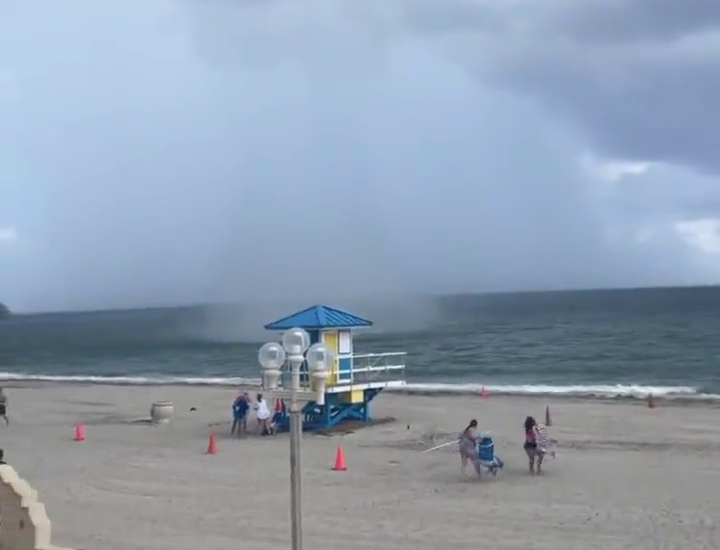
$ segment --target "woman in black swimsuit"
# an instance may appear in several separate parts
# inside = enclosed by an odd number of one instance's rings
[[[535,472],[535,464],[537,459],[537,473],[541,473],[543,454],[538,452],[537,437],[536,428],[537,424],[534,418],[530,416],[526,417],[524,426],[525,430],[525,441],[523,447],[529,459],[529,470],[531,474]]]

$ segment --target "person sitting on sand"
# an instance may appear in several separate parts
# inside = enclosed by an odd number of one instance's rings
[[[465,476],[468,461],[471,461],[478,477],[481,473],[479,460],[477,452],[477,444],[478,436],[477,429],[478,423],[476,419],[472,419],[461,435],[459,443],[459,451],[461,459],[461,473]]]
[[[524,425],[525,435],[525,441],[523,446],[529,460],[529,470],[531,474],[537,472],[538,474],[542,473],[542,463],[546,450],[541,444],[541,439],[546,441],[544,434],[539,426],[533,417],[527,416]]]
[[[257,394],[256,416],[259,424],[258,428],[261,435],[270,435],[271,433],[270,425],[271,413],[268,407],[267,403],[262,394]]]
[[[246,433],[247,429],[247,417],[249,410],[249,401],[247,393],[241,393],[236,399],[233,404],[233,422],[231,430],[231,435],[235,434],[236,430],[239,437],[243,437]]]
[[[285,413],[285,407],[284,403],[282,399],[278,399],[276,402],[275,411],[270,422],[269,430],[272,435],[277,435],[280,424]]]

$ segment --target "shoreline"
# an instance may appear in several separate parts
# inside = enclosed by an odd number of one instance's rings
[[[0,380],[0,386],[10,389],[75,388],[102,387],[113,388],[186,388],[236,390],[244,390],[261,393],[262,388],[259,384],[241,383],[205,383],[170,381],[147,382],[145,383],[116,381],[34,380]],[[548,392],[536,391],[520,392],[494,390],[489,392],[487,399],[499,396],[503,399],[557,401],[568,403],[598,402],[609,404],[615,403],[642,404],[647,402],[649,394],[639,395],[618,394],[618,395]],[[479,390],[464,388],[431,388],[415,387],[411,384],[407,387],[386,388],[382,394],[386,395],[412,397],[441,398],[455,397],[456,398],[476,396],[483,399]],[[706,406],[712,408],[720,408],[720,395],[708,394],[653,394],[657,406]]]

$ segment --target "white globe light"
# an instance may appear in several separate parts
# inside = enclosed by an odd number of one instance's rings
[[[308,348],[310,342],[310,338],[307,332],[301,328],[294,328],[285,332],[282,337],[282,346],[288,355],[303,355]]]
[[[330,369],[334,359],[332,351],[324,343],[315,343],[307,350],[306,359],[309,370],[314,371],[325,371]]]
[[[279,370],[285,362],[286,357],[286,353],[282,346],[275,342],[268,342],[261,347],[258,353],[258,359],[262,367],[269,370]]]

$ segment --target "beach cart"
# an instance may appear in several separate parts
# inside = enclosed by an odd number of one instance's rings
[[[478,442],[477,451],[480,466],[489,472],[494,476],[497,475],[498,471],[504,467],[504,463],[495,453],[494,446],[494,442],[490,434],[488,433],[482,435]]]

